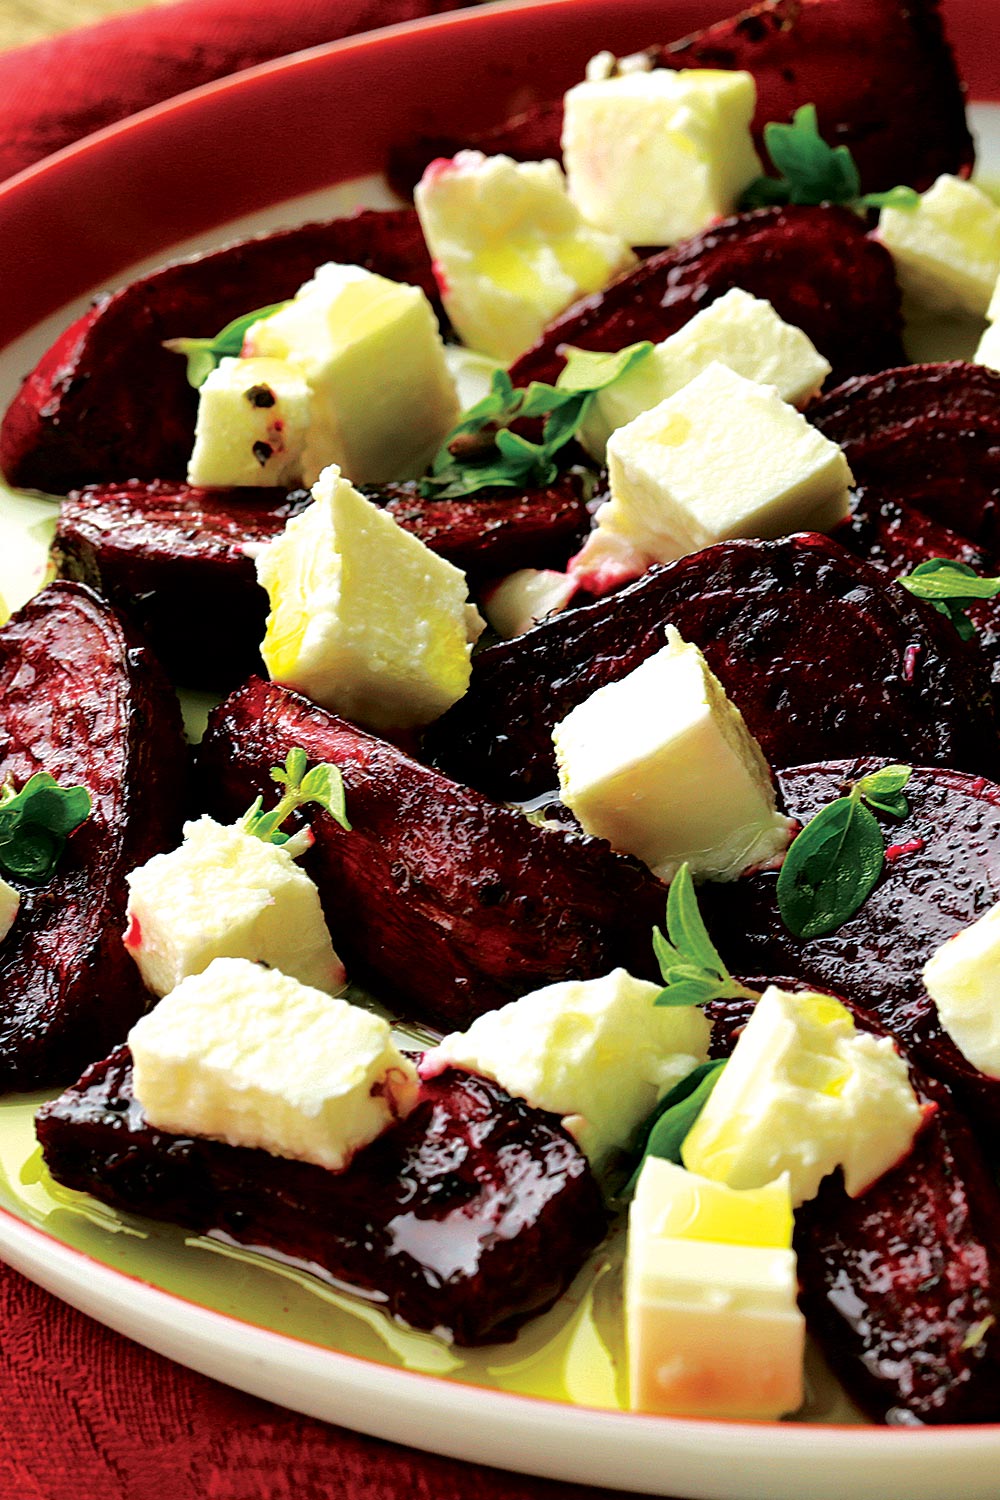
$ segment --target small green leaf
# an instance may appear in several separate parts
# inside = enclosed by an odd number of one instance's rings
[[[62,788],[48,772],[42,771],[34,774],[18,793],[9,782],[0,790],[0,868],[17,877],[36,882],[46,881],[52,874],[65,846],[66,838],[90,816],[92,805],[89,793],[81,786]]]
[[[282,309],[288,302],[278,302],[243,315],[233,320],[213,337],[180,337],[164,341],[164,348],[187,356],[187,381],[197,390],[225,357],[240,357],[246,332],[256,322]]]
[[[908,766],[896,764],[885,767],[860,779],[856,784],[859,795],[874,809],[898,818],[905,818],[909,812],[909,804],[902,791],[909,781],[913,771]]]
[[[815,105],[810,103],[796,109],[791,123],[771,122],[764,126],[764,143],[777,176],[761,176],[754,180],[741,197],[739,207],[744,210],[791,203],[796,205],[845,204],[859,210],[884,207],[911,207],[920,199],[912,188],[897,187],[881,193],[862,195],[858,169],[849,148],[845,145],[831,146],[820,135]]]
[[[302,779],[301,792],[303,803],[308,802],[321,806],[345,831],[352,831],[346,813],[345,791],[341,774],[336,765],[325,763],[312,767]]]
[[[728,978],[728,971],[710,938],[701,915],[688,862],[684,863],[678,870],[668,889],[666,919],[668,936],[675,949],[699,967],[711,973]]]
[[[968,606],[977,600],[996,598],[1000,592],[1000,578],[980,576],[968,565],[952,559],[932,558],[920,564],[908,575],[901,576],[896,580],[912,594],[929,602],[940,613],[949,619],[962,639],[967,640],[974,637],[976,628],[966,612]]]
[[[920,205],[920,194],[911,187],[899,185],[886,191],[869,193],[862,196],[858,201],[863,207],[880,210],[887,208],[896,208],[911,211]]]
[[[259,796],[243,816],[242,823],[246,832],[266,842],[282,845],[289,841],[288,836],[279,830],[293,811],[310,804],[320,805],[345,831],[352,831],[346,815],[345,794],[340,768],[331,763],[318,764],[307,770],[308,761],[306,753],[301,747],[294,747],[287,754],[284,768],[273,767],[270,774],[275,782],[285,787],[284,794],[274,808],[267,812],[262,811],[263,799]]]
[[[641,1132],[638,1164],[624,1192],[633,1190],[646,1157],[651,1156],[680,1164],[683,1143],[704,1107],[725,1065],[724,1060],[713,1060],[698,1066],[666,1095],[646,1122]]]
[[[652,944],[665,986],[654,999],[654,1005],[675,1007],[705,1004],[715,999],[730,998],[756,998],[756,993],[734,981],[710,938],[701,916],[689,865],[685,862],[680,866],[669,887],[666,914],[667,936],[656,926],[652,933]]]
[[[613,353],[600,353],[567,346],[565,350],[566,363],[557,380],[557,391],[579,394],[587,394],[603,390],[621,378],[650,355],[654,346],[651,341],[642,341]]]
[[[781,867],[777,885],[777,900],[782,919],[792,935],[805,939],[826,935],[841,926],[860,908],[878,880],[884,864],[883,836],[875,818],[855,792],[824,807],[802,830],[793,841]]]

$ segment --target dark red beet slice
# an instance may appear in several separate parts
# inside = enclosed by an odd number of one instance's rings
[[[672,44],[649,48],[657,67],[746,69],[756,77],[758,103],[754,126],[758,140],[767,121],[790,119],[797,106],[815,102],[822,132],[833,144],[848,144],[859,167],[864,191],[877,191],[905,182],[924,190],[943,172],[967,174],[973,162],[973,145],[965,120],[963,94],[943,31],[937,0],[769,0]],[[504,152],[524,161],[559,155],[562,120],[561,101],[549,101],[465,142],[436,140],[397,154],[395,177],[410,189],[434,155],[451,155],[460,144],[472,144],[489,153]]]
[[[518,639],[486,649],[476,658],[469,693],[426,734],[425,750],[447,773],[502,798],[541,794],[556,784],[551,730],[571,709],[599,687],[629,673],[664,644],[667,623],[700,646],[774,767],[832,755],[882,753],[908,761],[948,764],[993,774],[998,767],[998,742],[984,661],[938,613],[824,536],[801,535],[774,542],[742,541],[724,543],[655,569],[619,594],[544,622]]]
[[[582,300],[552,323],[535,346],[520,357],[510,371],[515,385],[526,385],[533,379],[554,382],[565,361],[558,351],[563,344],[612,352],[640,340],[661,341],[679,330],[693,315],[735,286],[771,302],[782,318],[804,330],[833,366],[832,382],[902,363],[900,301],[892,261],[885,249],[866,235],[862,221],[847,208],[767,208],[725,220],[695,237],[644,261],[605,290]]]
[[[447,1027],[463,1027],[475,1017],[548,982],[601,975],[617,965],[653,978],[651,927],[662,915],[666,890],[643,866],[582,835],[540,827],[416,762],[395,747],[348,724],[282,687],[255,678],[212,713],[201,756],[201,779],[209,810],[228,819],[240,815],[258,794],[273,796],[269,768],[281,762],[291,746],[303,746],[311,760],[334,761],[343,771],[351,833],[345,833],[323,815],[310,820],[317,839],[303,864],[318,885],[335,945],[353,978],[408,1013]]]
[[[607,1228],[602,1199],[586,1160],[554,1116],[533,1109],[487,1080],[451,1071],[423,1085],[423,1097],[411,1114],[362,1151],[343,1173],[218,1142],[167,1135],[150,1127],[133,1095],[131,1056],[125,1047],[87,1070],[80,1082],[38,1113],[37,1132],[54,1179],[122,1209],[167,1220],[282,1256],[349,1287],[417,1328],[448,1334],[460,1345],[508,1339],[525,1319],[543,1310],[562,1293]]]
[[[22,385],[0,426],[0,466],[10,483],[60,494],[85,484],[130,479],[183,479],[192,447],[197,396],[186,382],[184,359],[162,348],[163,339],[186,335],[211,337],[233,318],[293,295],[319,264],[330,260],[359,264],[392,279],[415,283],[436,299],[430,260],[413,209],[365,212],[350,218],[275,232],[168,265],[101,299],[56,341]]]
[[[19,1088],[60,1083],[77,1073],[89,1056],[120,1041],[149,999],[121,940],[126,902],[125,873],[179,840],[187,757],[176,699],[148,650],[105,603],[77,584],[55,583],[30,602],[0,632],[0,781],[12,775],[18,788],[37,770],[47,770],[63,784],[83,784],[94,801],[91,817],[71,838],[51,881],[36,887],[11,879],[23,895],[15,926],[0,946],[0,1088]]]

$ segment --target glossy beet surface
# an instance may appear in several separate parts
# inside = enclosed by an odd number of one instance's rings
[[[559,346],[567,344],[600,351],[614,351],[640,340],[662,341],[686,324],[693,315],[735,286],[771,302],[783,320],[803,329],[833,367],[832,383],[902,362],[900,301],[892,261],[885,249],[866,235],[862,221],[847,208],[766,208],[722,221],[697,236],[644,261],[605,290],[584,299],[552,323],[535,346],[519,358],[510,371],[515,385],[526,385],[533,379],[554,382],[564,362]]]
[[[292,296],[323,261],[358,264],[390,278],[419,285],[431,296],[436,295],[428,255],[413,209],[382,212],[367,211],[350,218],[278,231],[175,263],[140,278],[118,292],[103,296],[55,342],[23,384],[0,426],[0,466],[10,483],[60,494],[85,484],[141,478],[182,479],[192,447],[197,394],[186,382],[184,358],[162,348],[163,340],[179,336],[212,336],[235,317]]]
[[[984,662],[935,611],[823,536],[802,535],[775,542],[740,541],[720,544],[656,569],[617,595],[549,620],[515,640],[489,648],[476,658],[469,694],[427,733],[426,751],[450,774],[497,796],[532,796],[557,783],[550,733],[555,724],[598,687],[624,676],[664,645],[667,623],[701,647],[773,766],[868,752],[995,773],[998,763],[997,735]]]
[[[98,1052],[120,1042],[149,999],[121,940],[126,902],[125,873],[179,840],[187,753],[177,703],[158,666],[116,614],[87,589],[59,582],[37,596],[0,631],[0,782],[11,775],[19,788],[35,771],[47,770],[63,785],[82,784],[90,791],[94,808],[90,819],[72,835],[51,881],[38,887],[10,879],[22,893],[21,906],[13,928],[0,947],[0,1089],[63,1083]]]
[[[514,1099],[490,1081],[451,1071],[425,1084],[415,1111],[362,1151],[341,1174],[248,1148],[166,1134],[150,1127],[133,1095],[131,1057],[125,1047],[89,1069],[77,1085],[40,1111],[37,1128],[48,1168],[57,1181],[128,1211],[165,1219],[291,1259],[366,1297],[410,1325],[470,1344],[509,1338],[526,1318],[548,1307],[565,1289],[606,1228],[602,1199],[586,1160],[556,1119]]]
[[[302,862],[319,887],[333,941],[352,978],[409,1015],[449,1028],[466,1026],[475,1016],[550,982],[603,975],[618,964],[641,976],[655,977],[650,930],[663,916],[666,890],[643,866],[611,851],[607,843],[560,830],[542,828],[414,761],[392,745],[364,733],[284,688],[254,679],[213,712],[199,763],[203,796],[212,813],[231,820],[262,794],[269,804],[276,790],[268,772],[294,746],[303,746],[310,760],[334,761],[342,769],[351,833],[344,832],[322,813],[310,819],[317,840]]]

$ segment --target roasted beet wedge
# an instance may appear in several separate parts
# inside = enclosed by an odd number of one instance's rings
[[[681,328],[697,312],[735,286],[771,302],[782,318],[804,330],[833,366],[832,383],[902,362],[900,299],[891,259],[885,249],[866,235],[861,220],[847,208],[769,208],[727,219],[684,243],[644,261],[605,290],[580,301],[549,326],[537,344],[518,359],[510,372],[516,386],[535,380],[554,382],[565,361],[559,350],[564,344],[612,352],[640,340],[661,341]]]
[[[176,699],[151,655],[109,606],[87,589],[71,583],[55,583],[34,599],[0,631],[0,782],[11,776],[18,788],[37,770],[47,770],[63,784],[83,784],[93,797],[92,817],[71,837],[52,879],[42,887],[15,883],[23,896],[16,922],[0,948],[0,1088],[20,1088],[66,1082],[96,1050],[117,1044],[149,999],[121,940],[126,902],[125,873],[179,840],[187,756]]]
[[[131,1055],[124,1046],[39,1113],[37,1127],[47,1166],[56,1180],[125,1210],[160,1218],[281,1256],[350,1288],[411,1325],[469,1345],[509,1338],[527,1318],[545,1309],[563,1292],[607,1227],[601,1195],[583,1155],[555,1118],[512,1098],[490,1081],[451,1071],[426,1084],[414,1112],[357,1155],[343,1173],[213,1141],[167,1135],[149,1126],[133,1094]]]
[[[310,820],[317,840],[303,861],[319,888],[335,945],[353,978],[412,1015],[446,1027],[463,1027],[476,1016],[541,985],[571,977],[595,977],[620,964],[636,974],[654,977],[650,929],[662,915],[666,890],[643,866],[615,853],[603,842],[555,829],[546,829],[425,767],[384,741],[374,738],[275,684],[253,679],[213,713],[200,758],[202,790],[210,811],[227,819],[240,815],[260,793],[269,799],[274,789],[268,773],[294,745],[303,747],[310,759],[337,762],[343,773],[352,832],[346,834],[323,814]]]
[[[629,673],[664,644],[667,624],[701,647],[774,767],[832,755],[883,753],[905,760],[947,764],[994,774],[1000,755],[985,663],[977,649],[962,644],[952,626],[932,609],[824,536],[800,535],[775,542],[739,541],[720,544],[654,570],[617,595],[549,620],[519,638],[484,650],[476,659],[469,693],[425,736],[425,752],[449,774],[498,797],[529,797],[550,790],[557,781],[550,733],[556,723],[597,688]]]
[[[233,318],[293,295],[319,264],[330,260],[358,264],[394,279],[420,285],[430,297],[436,294],[430,262],[414,210],[360,213],[354,217],[275,232],[169,265],[101,298],[57,340],[26,379],[7,412],[0,430],[0,466],[10,483],[60,494],[87,484],[130,479],[183,479],[192,445],[197,397],[185,379],[185,360],[161,347],[164,339],[185,335],[212,336]]]
[[[789,119],[797,106],[815,102],[822,132],[833,144],[847,144],[858,163],[864,191],[887,189],[901,182],[925,189],[943,172],[967,174],[973,160],[973,145],[965,120],[963,95],[935,0],[767,0],[739,14],[672,44],[649,48],[656,67],[744,69],[755,75],[758,102],[754,126],[759,139],[766,122]],[[411,188],[432,156],[451,155],[460,144],[472,144],[489,153],[505,152],[525,161],[559,155],[562,120],[562,101],[548,101],[467,142],[436,140],[397,154],[395,177],[402,184]]]
[[[986,1077],[965,1060],[939,1024],[936,1008],[924,989],[920,971],[934,950],[1000,899],[1000,785],[946,769],[915,769],[906,790],[911,812],[903,822],[884,818],[888,858],[879,883],[854,917],[829,936],[803,941],[791,937],[778,915],[775,873],[761,873],[726,886],[702,887],[702,907],[729,964],[748,972],[799,975],[804,981],[843,996],[875,1017],[898,1038],[921,1069],[944,1080],[981,1125],[993,1153],[1000,1128],[1000,1080]],[[872,759],[802,766],[780,772],[777,778],[783,809],[803,823],[840,794],[850,782],[885,762]]]

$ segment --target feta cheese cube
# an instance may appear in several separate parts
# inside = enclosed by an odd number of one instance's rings
[[[966,1059],[981,1072],[990,1077],[1000,1078],[1000,931],[1000,902],[976,921],[937,948],[924,967],[923,978],[928,993],[936,1004],[941,1024]]]
[[[662,987],[636,979],[619,968],[599,979],[551,984],[476,1019],[466,1032],[449,1034],[424,1059],[420,1070],[425,1077],[453,1066],[495,1079],[507,1092],[541,1109],[560,1115],[597,1172],[602,1172],[633,1144],[633,1136],[661,1098],[706,1058],[711,1026],[698,1008],[657,1007],[654,1002]]]
[[[660,878],[669,881],[686,860],[695,878],[733,880],[751,866],[772,860],[783,852],[789,842],[790,821],[777,813],[769,769],[759,746],[699,650],[668,625],[666,646],[621,680],[603,686],[575,708],[553,730],[562,798],[586,831],[643,860]]]
[[[0,943],[7,937],[16,919],[20,904],[20,894],[8,883],[0,877]]]
[[[842,1166],[847,1193],[856,1197],[907,1154],[924,1115],[910,1083],[907,1068],[891,1039],[857,1031],[851,1013],[836,998],[814,993],[789,993],[772,986],[764,992],[707,1102],[681,1149],[685,1167],[737,1189],[760,1187],[788,1173],[793,1207],[815,1196],[824,1177]]]
[[[487,157],[476,151],[462,151],[452,159],[440,159],[429,166],[415,192],[415,201],[448,314],[466,345],[509,363],[535,342],[549,322],[580,296],[600,289],[636,259],[620,235],[588,227],[567,194],[563,173],[555,161],[517,163],[507,156]]]
[[[224,358],[200,387],[194,446],[187,474],[188,483],[208,488],[234,486],[291,486],[300,482],[309,422],[310,393],[303,374],[285,360],[266,358],[242,359]]]
[[[147,988],[158,997],[170,992],[187,976],[203,972],[218,956],[260,961],[310,986],[335,994],[347,982],[344,968],[334,951],[315,884],[296,863],[288,847],[268,843],[248,833],[241,825],[221,825],[205,815],[184,825],[184,842],[175,850],[155,856],[128,876],[129,894],[125,946],[137,963]]]
[[[974,355],[974,362],[1000,372],[1000,322],[991,322],[987,326],[982,335]]]
[[[356,266],[324,264],[285,307],[250,326],[244,338],[243,354],[269,356],[293,363],[304,375],[311,393],[310,419],[302,462],[304,483],[312,484],[325,466],[336,463],[354,483],[380,483],[420,476],[458,415],[457,401],[433,310],[421,289],[397,283]]]
[[[391,515],[364,498],[331,465],[313,488],[315,503],[288,522],[283,533],[257,555],[257,573],[272,606],[261,651],[271,678],[299,691],[323,706],[371,729],[410,728],[429,723],[466,693],[471,671],[471,648],[484,624],[469,600],[465,575],[397,525]]]
[[[395,1047],[387,1021],[287,976],[239,958],[218,958],[201,974],[187,978],[133,1027],[128,1039],[134,1062],[135,1093],[151,1126],[173,1134],[201,1136],[310,1162],[335,1171],[345,1168],[355,1153],[412,1110],[420,1089],[414,1065]]]
[[[588,223],[620,235],[631,245],[670,245],[699,232],[717,217],[733,213],[740,195],[762,170],[749,130],[756,106],[756,86],[750,73],[737,71],[659,69],[582,82],[565,95],[562,145],[570,195]]]
[[[755,1190],[736,1192],[665,1161],[647,1157],[641,1172],[629,1216],[625,1285],[625,1309],[632,1409],[646,1412],[739,1419],[767,1419],[793,1412],[802,1404],[805,1321],[797,1306],[796,1258],[791,1246],[793,1219],[786,1179]]]
[[[511,639],[526,632],[532,625],[564,609],[578,590],[578,582],[565,573],[527,568],[509,574],[482,597],[482,607],[489,625],[502,639]]]
[[[747,379],[775,387],[784,402],[801,407],[817,394],[832,368],[803,331],[783,321],[770,303],[735,287],[693,317],[680,331],[655,346],[650,355],[609,387],[597,393],[580,431],[580,439],[592,456],[603,462],[610,434],[680,390],[716,360]]]
[[[926,309],[939,312],[960,312],[977,318],[985,315],[1000,272],[1000,208],[981,190],[968,182],[944,173],[922,197],[915,208],[886,208],[881,211],[877,236],[893,255],[898,279],[905,296]]]

